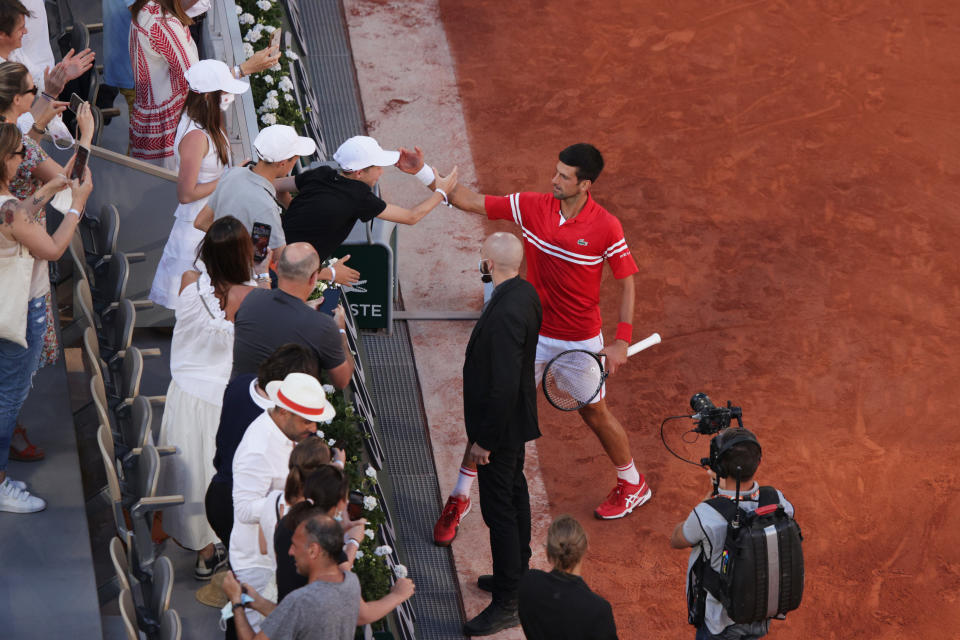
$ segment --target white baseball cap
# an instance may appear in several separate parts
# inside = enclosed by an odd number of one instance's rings
[[[336,414],[336,410],[326,398],[326,394],[321,383],[311,375],[303,373],[289,373],[283,381],[272,381],[266,384],[266,393],[275,405],[309,420],[316,422],[330,422]]]
[[[398,162],[400,155],[399,151],[389,151],[382,149],[374,138],[366,136],[354,136],[342,143],[335,153],[333,157],[344,171],[356,171],[373,166],[385,167],[394,165]]]
[[[214,59],[207,59],[196,62],[185,72],[184,76],[188,83],[191,90],[197,93],[207,93],[220,90],[233,94],[240,94],[248,91],[250,87],[249,83],[234,78],[229,68],[224,62]]]
[[[309,156],[316,152],[316,144],[311,138],[299,136],[294,128],[286,125],[270,125],[259,132],[254,142],[254,147],[262,159],[268,162],[280,162],[295,156]]]

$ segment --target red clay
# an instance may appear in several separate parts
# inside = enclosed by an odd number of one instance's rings
[[[440,0],[457,71],[480,187],[490,193],[547,189],[558,150],[570,143],[589,140],[603,151],[608,165],[593,195],[622,220],[639,265],[636,338],[658,330],[665,342],[639,356],[609,382],[610,405],[629,430],[637,461],[653,487],[654,499],[625,521],[596,522],[590,513],[613,483],[613,473],[595,438],[576,419],[541,404],[543,431],[539,450],[553,513],[574,513],[592,535],[586,580],[613,603],[622,638],[690,638],[682,596],[687,553],[669,549],[668,534],[708,488],[704,472],[670,457],[658,440],[660,419],[688,411],[688,398],[698,390],[739,405],[765,448],[760,480],[781,487],[794,504],[805,535],[807,585],[803,606],[770,632],[774,638],[960,638],[960,559],[955,540],[960,518],[957,501],[958,415],[960,280],[955,252],[960,240],[960,110],[956,46],[960,39],[960,5],[945,1],[909,3],[832,0],[763,1],[525,2]],[[678,437],[690,422],[668,425],[669,440],[691,459],[706,455],[707,439],[685,446]],[[617,283],[606,277],[603,309],[610,335],[616,318]]]

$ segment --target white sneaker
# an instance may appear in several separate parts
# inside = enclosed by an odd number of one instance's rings
[[[8,478],[2,483],[0,483],[0,511],[4,511],[18,513],[32,513],[40,511],[46,508],[46,503],[43,499],[31,495],[24,487],[23,482],[12,481]]]

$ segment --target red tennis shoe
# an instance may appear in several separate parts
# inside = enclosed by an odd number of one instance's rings
[[[446,504],[434,528],[434,540],[436,545],[441,546],[449,546],[456,537],[460,522],[469,512],[472,506],[471,499],[467,496],[461,496],[451,495],[448,499]]]
[[[610,493],[605,501],[595,509],[595,516],[599,519],[615,519],[624,517],[629,514],[637,507],[641,506],[651,498],[652,492],[641,475],[641,484],[631,484],[622,479],[618,479],[616,487]]]

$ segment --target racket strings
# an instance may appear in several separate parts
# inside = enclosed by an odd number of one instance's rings
[[[549,363],[544,373],[543,386],[546,397],[555,407],[565,410],[578,409],[591,401],[599,391],[604,380],[603,371],[596,357],[589,353],[581,351],[568,351],[559,355]]]

